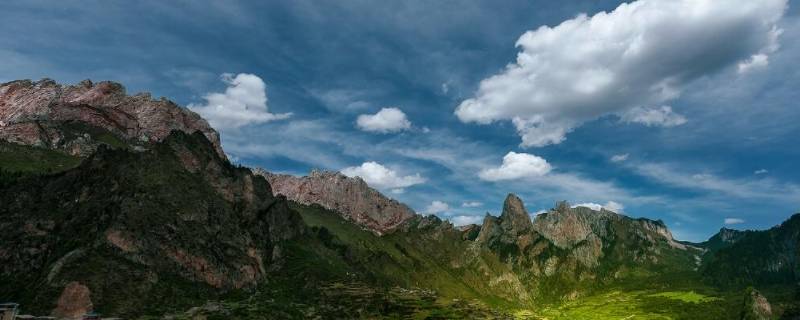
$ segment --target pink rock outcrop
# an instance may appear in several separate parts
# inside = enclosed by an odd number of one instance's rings
[[[377,233],[382,234],[395,229],[404,222],[416,215],[414,211],[406,205],[385,196],[376,190],[370,187],[361,179],[348,177],[338,172],[322,171],[312,171],[309,176],[300,177],[281,174],[274,174],[257,168],[255,173],[264,176],[269,182],[274,193],[283,195],[290,199],[303,204],[317,204],[328,209],[339,212],[344,218]]]
[[[25,80],[16,81],[0,84],[0,139],[27,145],[34,145],[61,150],[74,155],[89,155],[101,142],[108,143],[109,137],[103,136],[102,131],[110,132],[117,139],[127,144],[137,146],[164,139],[173,129],[189,133],[200,131],[211,141],[219,155],[224,157],[218,133],[209,126],[208,122],[195,113],[166,99],[153,100],[149,93],[142,93],[131,96],[127,95],[124,87],[118,83],[108,82],[93,83],[87,79],[75,85],[61,85],[49,79],[45,79],[36,82]],[[87,133],[86,126],[100,129],[100,133],[94,135]]]

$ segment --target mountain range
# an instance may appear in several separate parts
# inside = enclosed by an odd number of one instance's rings
[[[20,303],[23,312],[72,319],[90,311],[126,318],[217,319],[336,318],[487,318],[574,319],[618,318],[642,314],[642,318],[707,319],[797,319],[800,315],[800,214],[771,229],[759,231],[723,230],[699,244],[675,240],[663,221],[631,217],[604,209],[574,207],[562,200],[532,219],[521,198],[509,193],[498,216],[486,215],[482,224],[457,227],[436,217],[417,214],[409,207],[378,192],[361,179],[327,171],[313,171],[305,178],[233,165],[223,151],[218,133],[197,114],[164,98],[153,100],[149,94],[127,95],[122,84],[85,81],[67,87],[50,80],[20,81],[0,84],[0,299]]]

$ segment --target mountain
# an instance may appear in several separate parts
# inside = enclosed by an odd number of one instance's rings
[[[695,262],[694,255],[701,253],[698,248],[682,244],[674,240],[672,235],[663,222],[641,218],[635,219],[603,209],[598,211],[585,207],[571,208],[567,202],[560,202],[555,209],[535,216],[533,228],[560,248],[570,250],[576,259],[589,266],[596,266],[609,259],[626,264],[640,266],[648,264],[670,266],[693,266]],[[678,261],[661,261],[669,257]]]
[[[101,144],[116,146],[127,146],[138,149],[145,148],[149,143],[163,140],[174,130],[190,133],[199,131],[203,133],[221,157],[225,157],[221,147],[218,133],[211,128],[208,123],[197,114],[166,99],[153,100],[147,92],[128,97],[122,84],[111,82],[94,83],[87,79],[76,85],[61,85],[48,79],[35,82],[24,80],[0,84],[0,139],[24,145],[41,146],[62,151],[71,155],[89,156]]]
[[[742,232],[726,229],[702,244],[677,242],[663,222],[583,207],[572,208],[565,201],[532,219],[520,197],[509,193],[498,216],[487,214],[482,225],[457,227],[434,216],[422,216],[368,186],[363,180],[318,170],[302,178],[235,166],[224,156],[216,132],[197,115],[166,100],[152,101],[146,93],[128,97],[118,83],[85,81],[72,87],[47,81],[12,81],[0,86],[0,260],[0,299],[20,302],[25,312],[72,318],[92,309],[106,315],[140,319],[167,318],[175,319],[430,318],[435,319],[494,318],[571,319],[620,318],[733,319],[761,304],[758,295],[742,304],[742,288],[755,285],[764,299],[769,298],[773,315],[797,313],[799,214],[771,230]]]
[[[189,307],[199,299],[238,289],[255,286],[262,281],[278,259],[279,243],[304,233],[301,218],[289,209],[285,198],[273,196],[266,180],[244,168],[235,167],[219,156],[213,144],[201,133],[190,134],[174,131],[160,142],[141,152],[101,147],[75,168],[57,174],[24,176],[0,186],[0,243],[0,296],[13,299],[42,312],[60,316],[78,316],[94,307],[124,315],[138,314],[143,305],[161,308]],[[164,306],[160,303],[166,296],[172,305]]]
[[[727,228],[723,227],[720,231],[707,240],[697,245],[706,249],[711,253],[714,253],[719,250],[730,246],[737,242],[747,235],[748,231],[741,231]]]
[[[702,270],[703,274],[718,285],[729,286],[743,286],[757,284],[767,285],[772,284],[800,284],[800,214],[795,214],[780,225],[767,230],[759,231],[735,232],[733,233],[723,230],[725,234],[717,234],[708,241],[713,244],[712,240],[725,238],[732,239],[738,239],[719,249],[705,261]],[[732,233],[734,238],[729,238]]]
[[[393,230],[416,215],[414,211],[406,205],[385,196],[369,186],[359,177],[351,178],[337,172],[313,170],[308,176],[301,177],[279,174],[273,174],[261,169],[256,169],[256,174],[263,176],[268,180],[274,192],[285,196],[289,199],[302,204],[317,204],[342,214],[344,218],[379,234],[385,233]]]

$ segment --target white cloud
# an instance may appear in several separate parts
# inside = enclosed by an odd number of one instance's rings
[[[472,224],[481,224],[483,220],[484,216],[472,215],[457,215],[459,216],[454,216],[447,219],[456,226],[460,226]]]
[[[360,177],[371,186],[380,189],[400,189],[423,183],[427,180],[418,173],[414,175],[401,176],[397,172],[386,167],[376,162],[365,162],[360,166],[348,167],[341,170],[341,173],[350,177]]]
[[[674,112],[670,106],[662,106],[657,108],[651,108],[635,107],[621,114],[620,118],[623,122],[632,123],[639,123],[648,126],[652,126],[671,127],[681,125],[687,122],[686,118],[683,116]]]
[[[466,201],[468,202],[463,202],[461,206],[467,208],[473,208],[482,206],[483,204],[482,202],[474,201]]]
[[[605,209],[617,213],[623,213],[624,207],[623,205],[617,202],[613,201],[609,201],[603,205],[591,202],[572,205],[572,208],[583,207],[589,208],[596,211],[600,211],[601,209]]]
[[[383,108],[377,113],[373,115],[367,114],[359,115],[357,119],[357,125],[359,129],[371,132],[386,133],[397,132],[411,128],[411,123],[400,109],[393,107],[388,108]]]
[[[629,156],[628,152],[624,154],[620,154],[614,155],[611,157],[611,161],[614,162],[622,162],[627,160]]]
[[[754,170],[754,174],[759,175],[768,173],[768,170],[764,169],[760,169],[755,171]]]
[[[787,6],[787,0],[744,1],[732,5],[726,2],[703,0],[641,0],[622,4],[611,12],[601,12],[591,17],[583,14],[553,27],[544,26],[521,35],[516,44],[520,49],[515,63],[508,65],[501,73],[483,80],[473,98],[463,101],[454,112],[461,121],[487,124],[495,121],[512,120],[522,140],[522,147],[541,146],[563,142],[567,133],[583,123],[608,114],[624,115],[633,108],[658,106],[679,96],[686,86],[694,80],[745,61],[762,60],[753,55],[766,55],[777,49],[777,38],[780,33],[776,26]],[[677,124],[680,118],[668,117],[667,124]]]
[[[236,128],[251,124],[263,123],[269,121],[289,118],[292,113],[273,114],[268,111],[266,91],[266,86],[263,80],[256,75],[241,73],[234,76],[226,73],[222,75],[222,81],[228,85],[224,93],[209,93],[204,96],[206,103],[201,105],[191,104],[187,107],[203,116],[215,129]]]
[[[708,173],[690,173],[683,170],[677,165],[651,163],[649,164],[639,164],[631,166],[638,174],[655,180],[661,183],[681,188],[700,190],[723,195],[727,198],[733,197],[740,199],[766,199],[794,205],[800,204],[800,186],[790,183],[782,183],[768,177],[753,180],[722,177]]]
[[[480,172],[479,176],[482,180],[491,181],[512,180],[530,177],[542,176],[550,172],[551,168],[550,164],[543,158],[531,154],[523,153],[517,153],[512,151],[504,156],[502,165],[500,167],[485,169]]]
[[[609,201],[602,207],[608,210],[617,213],[623,213],[624,207],[623,205],[617,202],[613,201]]]
[[[738,64],[738,73],[743,74],[753,70],[760,69],[767,67],[769,63],[769,57],[768,55],[778,50],[780,46],[778,40],[779,37],[784,31],[774,26],[773,27],[769,34],[769,44],[761,50],[761,52],[754,54],[747,60],[743,61]]]
[[[738,218],[725,218],[724,220],[724,224],[728,225],[739,224],[746,222],[742,219]]]
[[[438,200],[434,200],[436,201],[433,201],[425,208],[424,213],[429,214],[436,214],[446,212],[450,210],[450,206],[446,203]]]
[[[738,73],[746,73],[752,70],[766,67],[768,64],[768,56],[765,54],[756,54],[746,61],[738,63]]]

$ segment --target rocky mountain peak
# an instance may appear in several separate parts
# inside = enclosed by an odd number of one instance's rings
[[[723,227],[723,229],[722,227],[717,235],[722,242],[729,243],[733,243],[737,241],[741,236],[744,232],[742,231],[727,228]]]
[[[268,180],[274,193],[283,195],[290,199],[303,204],[316,204],[339,213],[346,219],[379,234],[393,230],[417,214],[406,205],[387,197],[369,186],[361,179],[348,177],[338,172],[330,171],[314,170],[307,176],[301,177],[282,174],[274,174],[261,169],[256,169],[256,174],[263,176]]]
[[[146,148],[149,144],[163,140],[174,130],[190,133],[201,131],[213,145],[215,150],[221,157],[226,158],[221,147],[218,133],[199,115],[164,98],[154,101],[148,93],[142,93],[131,96],[127,95],[125,88],[120,83],[106,81],[95,83],[87,79],[75,85],[61,85],[50,79],[44,79],[39,81],[21,80],[0,84],[0,138],[18,144],[39,146],[63,151],[73,155],[87,156],[95,151],[100,144],[131,146],[137,148]]]
[[[584,207],[571,208],[565,200],[557,203],[555,208],[536,217],[533,222],[533,229],[555,243],[560,248],[570,248],[582,242],[594,239],[610,239],[616,237],[615,226],[624,226],[631,229],[633,234],[637,237],[652,242],[664,241],[674,248],[686,249],[684,245],[674,240],[671,233],[663,222],[646,219],[634,219],[603,209],[599,211]]]
[[[532,229],[533,226],[529,215],[522,201],[519,197],[512,193],[513,194],[508,194],[504,202],[502,213],[500,217],[505,228],[517,234],[527,231]]]

